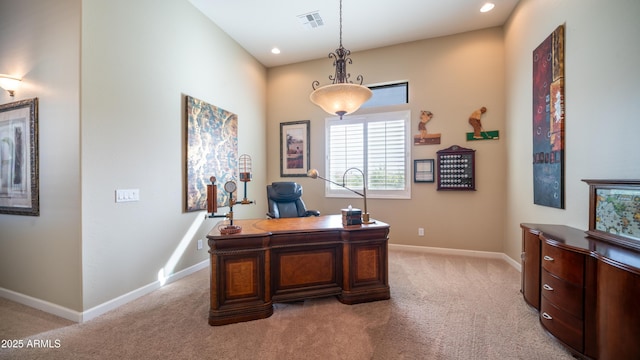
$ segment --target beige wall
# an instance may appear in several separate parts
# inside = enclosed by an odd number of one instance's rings
[[[505,28],[506,60],[506,100],[508,177],[505,238],[505,253],[518,260],[521,249],[520,222],[565,224],[585,230],[588,225],[588,187],[580,179],[640,179],[640,150],[638,146],[640,103],[640,47],[637,42],[640,37],[640,2],[623,0],[608,1],[582,0],[522,0]],[[533,205],[532,170],[531,162],[532,144],[531,106],[532,102],[532,52],[555,28],[565,23],[566,129],[566,166],[565,170],[566,210]]]
[[[411,135],[416,134],[421,110],[431,110],[435,115],[427,127],[430,133],[442,133],[442,143],[438,145],[411,146],[412,159],[436,158],[436,151],[455,145],[476,149],[477,192],[437,191],[436,183],[412,183],[412,199],[405,200],[369,199],[367,208],[374,218],[391,224],[390,243],[398,244],[502,252],[502,234],[506,196],[504,189],[506,185],[505,140],[467,142],[465,133],[472,131],[467,119],[473,111],[484,105],[489,109],[482,120],[486,130],[499,130],[504,137],[504,56],[503,33],[500,27],[485,30],[415,42],[352,54],[353,64],[347,67],[353,78],[362,73],[367,84],[404,80],[409,81],[409,104],[377,109],[363,109],[355,114],[403,109],[411,110]],[[279,122],[311,120],[311,167],[324,171],[325,137],[324,130],[325,118],[330,116],[308,101],[313,79],[326,84],[328,75],[333,73],[332,62],[328,58],[268,69],[268,181],[295,180],[303,184],[305,204],[326,214],[336,214],[347,205],[362,206],[362,199],[329,199],[324,197],[324,183],[307,178],[280,178],[279,143]],[[425,237],[418,237],[418,227],[425,228]],[[409,174],[413,180],[413,160]]]
[[[0,73],[8,73],[20,76],[24,79],[14,98],[9,97],[6,91],[0,90],[0,104],[37,97],[39,101],[39,171],[40,217],[35,217],[0,214],[0,288],[32,298],[44,300],[62,307],[78,310],[82,309],[81,239],[80,138],[80,100],[79,93],[80,71],[80,0],[46,1],[29,0],[25,1],[0,1]]]
[[[254,187],[255,183],[264,185],[265,163],[264,119],[266,91],[266,70],[262,66],[186,0],[158,1],[118,1],[87,1],[83,2],[82,73],[83,265],[83,307],[88,309],[157,280],[159,271],[163,270],[166,275],[208,259],[206,240],[202,250],[196,251],[196,240],[204,237],[218,219],[204,220],[204,212],[183,213],[184,95],[194,96],[238,115],[239,152],[253,156],[254,176],[250,196],[264,196],[264,186]],[[132,203],[114,203],[114,190],[120,188],[139,188],[141,201]],[[257,206],[236,206],[237,217],[260,217],[264,211]]]
[[[157,282],[160,269],[167,276],[208,259],[206,240],[202,250],[196,250],[197,239],[202,239],[219,219],[205,219],[204,212],[183,213],[184,95],[191,95],[238,114],[239,123],[239,152],[252,155],[254,180],[249,187],[249,197],[263,199],[265,194],[266,159],[265,155],[266,69],[186,0],[148,1],[29,1],[0,2],[0,72],[10,72],[23,76],[25,80],[15,99],[40,97],[40,187],[41,215],[37,217],[0,215],[0,294],[70,318]],[[120,188],[139,188],[140,202],[115,204],[114,191]],[[265,209],[254,205],[233,208],[240,217],[262,217]],[[13,101],[2,90],[0,102]]]

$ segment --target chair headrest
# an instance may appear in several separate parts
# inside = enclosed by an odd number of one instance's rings
[[[300,184],[293,182],[274,182],[269,186],[267,186],[268,197],[273,199],[277,201],[294,201],[298,199],[302,196],[302,187]]]

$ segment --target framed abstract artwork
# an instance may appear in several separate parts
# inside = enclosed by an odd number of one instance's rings
[[[40,216],[39,203],[39,174],[38,141],[38,99],[34,98],[0,105],[0,213],[17,215]]]
[[[230,181],[236,181],[238,170],[238,142],[237,138],[238,122],[237,115],[233,113],[190,96],[186,96],[186,126],[185,197],[185,208],[186,212],[207,210],[207,185],[211,183],[210,178],[215,177],[220,185]],[[229,194],[224,191],[217,191],[217,205],[226,206]]]
[[[280,173],[281,177],[305,177],[310,167],[310,120],[301,120],[303,121],[286,122],[280,124]]]
[[[565,155],[565,106],[564,83],[564,25],[561,25],[533,51],[533,173],[533,184],[534,204],[564,209],[565,188],[564,179]]]

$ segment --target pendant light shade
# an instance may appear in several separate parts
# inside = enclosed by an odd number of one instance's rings
[[[312,83],[313,91],[310,96],[310,100],[328,113],[334,115],[338,115],[341,120],[344,115],[352,113],[358,110],[362,104],[371,98],[373,92],[368,88],[362,85],[363,78],[360,74],[357,78],[361,84],[354,84],[348,80],[350,75],[346,70],[346,63],[352,64],[352,60],[349,57],[350,51],[344,48],[342,44],[342,0],[340,0],[340,43],[338,48],[334,52],[329,54],[329,58],[334,58],[335,75],[328,78],[334,83],[317,88],[320,84],[317,80]]]
[[[361,105],[371,98],[373,92],[368,88],[361,85],[350,83],[337,83],[324,86],[317,89],[311,93],[310,98],[312,102],[320,107],[329,114],[337,114],[342,120],[342,116],[353,113],[359,109]]]

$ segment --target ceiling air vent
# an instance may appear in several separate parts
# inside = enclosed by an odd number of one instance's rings
[[[320,16],[318,11],[313,11],[315,12],[312,12],[300,15],[297,16],[301,24],[307,29],[313,29],[324,25],[324,21],[323,20]]]

